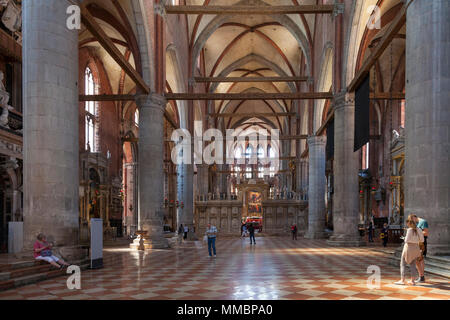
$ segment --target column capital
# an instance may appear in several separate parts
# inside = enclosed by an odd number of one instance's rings
[[[327,140],[327,137],[323,135],[321,136],[309,136],[307,139],[308,145],[325,145]]]
[[[162,112],[165,108],[167,102],[166,98],[162,95],[154,93],[149,93],[151,94],[146,94],[136,95],[135,99],[136,103],[139,108],[148,108],[146,107],[161,109]]]
[[[137,162],[128,162],[130,163],[126,163],[125,162],[124,167],[129,168],[133,168],[137,166]]]
[[[342,91],[337,93],[334,96],[334,106],[335,110],[341,108],[345,106],[354,106],[355,102],[355,93],[353,92]]]

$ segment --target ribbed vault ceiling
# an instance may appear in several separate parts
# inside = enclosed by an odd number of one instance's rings
[[[315,15],[302,15],[297,14],[274,17],[267,15],[240,15],[225,17],[219,17],[212,15],[188,15],[188,21],[191,47],[202,45],[204,51],[206,76],[213,77],[222,76],[237,77],[300,76],[302,56],[306,56],[302,47],[309,49],[309,42],[314,31]],[[291,107],[290,101],[215,101],[213,112],[236,113],[262,113],[287,112]],[[210,91],[220,93],[235,93],[256,91],[269,93],[282,92],[291,92],[299,89],[292,83],[275,82],[273,83],[248,82],[244,83],[223,83],[210,86]],[[231,128],[237,126],[243,128],[249,127],[250,123],[255,123],[254,127],[265,128],[284,126],[285,117],[253,117],[249,119],[244,117],[223,118],[225,128]],[[240,4],[269,5],[315,4],[316,0],[268,0],[264,1],[208,0],[187,0],[187,5],[224,5],[228,6]],[[289,20],[291,31],[284,24],[284,20]],[[293,25],[299,35],[292,34]],[[300,37],[305,40],[302,45],[298,40]],[[208,34],[211,28],[216,28],[212,34]]]

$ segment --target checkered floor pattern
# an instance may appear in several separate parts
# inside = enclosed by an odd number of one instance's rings
[[[236,299],[251,300],[293,299],[298,300],[338,300],[359,299],[368,300],[399,299],[403,300],[432,299],[450,299],[450,285],[448,279],[427,275],[427,284],[412,286],[400,286],[392,284],[399,279],[399,268],[388,265],[387,255],[372,248],[329,248],[324,240],[314,240],[264,237],[257,239],[257,244],[250,246],[248,239],[217,239],[217,258],[210,258],[207,253],[207,249],[201,241],[192,242],[170,250],[152,250],[144,253],[122,248],[105,250],[105,265],[104,269],[81,271],[81,289],[69,290],[66,285],[67,277],[61,277],[6,291],[0,293],[0,299],[67,299],[112,300],[154,299],[163,300],[171,299],[192,300],[232,300]],[[381,268],[381,287],[377,289],[368,289],[367,284],[367,267],[375,264]]]

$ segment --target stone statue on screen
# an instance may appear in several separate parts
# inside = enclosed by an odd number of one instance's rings
[[[3,72],[0,71],[0,107],[3,109],[0,118],[0,125],[4,127],[9,128],[8,124],[9,120],[8,121],[9,114],[9,110],[13,108],[9,104],[8,106],[9,98],[9,93],[7,92],[3,82],[4,77]]]

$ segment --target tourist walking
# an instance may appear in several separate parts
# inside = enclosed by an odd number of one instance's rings
[[[404,245],[401,257],[400,269],[401,275],[401,280],[394,283],[400,285],[405,285],[406,271],[406,265],[410,266],[411,276],[411,280],[407,283],[410,285],[415,285],[415,281],[417,276],[416,261],[422,254],[419,245],[419,243],[424,241],[423,233],[421,229],[417,228],[416,224],[412,215],[409,215],[406,223],[407,229],[406,235],[404,239]]]
[[[425,219],[421,218],[420,218],[416,215],[412,215],[415,222],[418,228],[422,230],[424,239],[422,244],[418,244],[421,245],[422,255],[423,258],[416,261],[416,265],[418,270],[419,276],[419,278],[415,281],[420,282],[425,282],[424,270],[425,268],[425,258],[427,254],[427,240],[429,233],[429,227],[428,223]]]
[[[187,238],[187,237],[189,230],[188,226],[184,226],[184,240],[188,239]]]
[[[212,252],[214,255],[215,258],[216,256],[216,249],[215,245],[217,233],[217,228],[214,226],[210,224],[208,224],[205,234],[206,234],[208,243],[208,249],[209,257],[212,257]]]
[[[375,242],[373,241],[373,237],[374,225],[373,216],[371,216],[369,220],[368,231],[368,241],[371,242]]]
[[[388,230],[389,228],[387,223],[384,223],[382,230],[380,234],[381,240],[382,238],[383,246],[386,247],[387,247],[388,237]]]
[[[253,244],[256,244],[255,239],[255,229],[252,223],[250,223],[248,227],[248,229],[250,240],[250,244],[252,244],[252,238],[253,240]]]
[[[296,224],[294,224],[291,226],[292,238],[293,240],[297,240],[297,235],[298,229]]]

